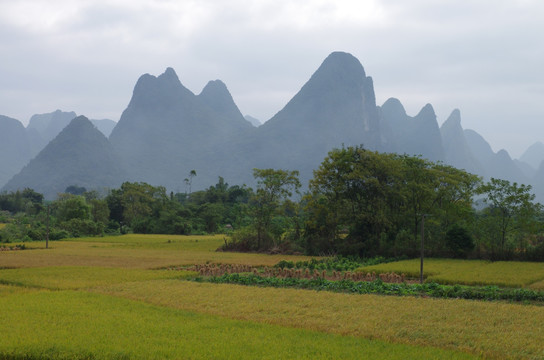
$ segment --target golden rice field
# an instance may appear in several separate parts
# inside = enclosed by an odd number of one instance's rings
[[[424,259],[424,276],[427,281],[433,281],[444,284],[489,285],[495,285],[509,287],[528,287],[536,289],[544,289],[544,263],[518,262],[506,262],[500,261],[494,262],[478,260],[432,259]],[[390,263],[381,264],[362,268],[363,271],[388,272],[404,273],[408,276],[415,277],[419,277],[420,265],[420,259],[414,259]]]
[[[90,238],[51,242],[48,250],[43,243],[26,243],[30,250],[0,252],[0,359],[293,359],[457,359],[480,358],[507,359],[544,359],[544,306],[476,301],[346,294],[293,289],[281,289],[192,282],[186,279],[194,274],[184,271],[164,270],[168,267],[210,262],[273,265],[282,259],[296,261],[306,258],[215,252],[224,240],[222,236],[179,236],[128,235],[116,237]],[[487,264],[477,262],[464,264],[432,262],[428,260],[429,277],[447,273],[443,268],[450,269],[449,277],[454,278],[456,270],[460,279],[470,279],[463,271],[470,272]],[[504,276],[517,271],[525,285],[528,277],[518,263],[503,263],[498,269]],[[409,266],[401,262],[388,265]]]

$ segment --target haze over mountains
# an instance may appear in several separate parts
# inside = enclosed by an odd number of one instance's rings
[[[416,116],[410,117],[399,100],[391,98],[381,106],[376,105],[372,78],[368,77],[359,61],[349,53],[331,53],[303,87],[277,114],[257,128],[252,118],[243,116],[224,83],[219,80],[210,81],[198,96],[185,88],[171,67],[158,77],[147,74],[142,75],[136,84],[131,101],[116,125],[113,121],[90,121],[73,113],[56,112],[33,117],[26,129],[18,120],[0,116],[0,184],[7,191],[30,187],[52,198],[70,185],[84,186],[89,189],[119,186],[124,181],[144,181],[154,185],[163,185],[172,191],[184,191],[183,179],[194,169],[198,173],[192,184],[193,190],[205,188],[217,182],[218,176],[223,176],[228,183],[253,185],[252,168],[280,168],[300,171],[303,184],[307,181],[331,148],[361,144],[372,150],[420,155],[434,161],[441,161],[487,178],[494,177],[535,185],[540,201],[544,200],[544,144],[535,144],[518,160],[512,160],[505,149],[495,153],[483,137],[471,130],[464,130],[461,125],[461,112],[455,109],[440,128],[432,105],[426,104]]]

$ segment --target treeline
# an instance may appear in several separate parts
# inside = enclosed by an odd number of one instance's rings
[[[216,185],[202,191],[190,192],[192,181],[198,178],[194,169],[185,180],[188,189],[186,193],[168,193],[164,187],[157,187],[144,183],[126,183],[102,197],[96,192],[72,185],[53,202],[45,203],[42,195],[28,189],[18,192],[0,194],[0,223],[7,223],[0,231],[0,242],[40,240],[45,239],[48,229],[51,240],[75,236],[99,236],[105,234],[141,233],[186,234],[228,233],[223,250],[258,251],[276,253],[303,253],[311,255],[336,254],[364,257],[383,256],[387,257],[418,256],[423,232],[426,256],[493,259],[544,260],[543,213],[541,205],[534,202],[531,187],[496,179],[483,184],[479,177],[453,167],[411,156],[372,152],[361,147],[348,147],[331,151],[314,174],[306,193],[300,194],[301,185],[297,171],[269,169],[253,169],[257,185],[255,189],[244,186],[229,186],[220,176]]]
[[[155,187],[145,183],[123,183],[119,189],[113,189],[103,198],[95,191],[88,191],[84,188],[73,186],[68,187],[65,193],[59,194],[55,201],[45,203],[42,195],[28,189],[21,191],[0,194],[0,223],[7,224],[0,231],[0,242],[10,242],[40,240],[45,239],[49,227],[49,239],[56,240],[71,237],[111,235],[129,233],[186,234],[203,234],[220,232],[248,225],[251,221],[247,215],[247,206],[253,190],[244,186],[230,186],[220,177],[218,183],[206,190],[189,194],[181,193],[167,193],[164,187]]]

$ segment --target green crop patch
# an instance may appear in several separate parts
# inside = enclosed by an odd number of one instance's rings
[[[0,358],[9,359],[202,359],[381,359],[404,359],[408,358],[427,359],[468,359],[473,357],[467,354],[428,347],[419,347],[324,333],[237,320],[161,307],[109,296],[70,291],[48,292],[38,292],[0,298],[0,308],[11,310],[0,312]]]

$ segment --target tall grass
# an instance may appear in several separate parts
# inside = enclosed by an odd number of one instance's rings
[[[489,285],[493,285],[509,287],[527,287],[532,284],[544,279],[544,263],[518,262],[493,262],[478,260],[431,259],[424,259],[424,273],[426,280],[444,284]],[[388,272],[404,273],[409,276],[415,277],[419,277],[419,273],[420,259],[414,259],[365,267],[362,268],[363,271]]]
[[[466,354],[433,348],[391,344],[347,336],[325,334],[313,331],[240,321],[150,305],[124,299],[73,291],[39,291],[15,296],[0,297],[0,308],[10,310],[0,312],[0,358],[5,359],[294,359],[384,359],[435,359],[439,358],[458,359],[467,359],[472,357]]]
[[[404,297],[389,297],[373,295],[355,295],[303,290],[249,287],[238,285],[199,283],[175,280],[157,280],[143,283],[120,284],[96,289],[98,292],[147,302],[156,305],[222,316],[229,318],[314,330],[323,332],[383,340],[392,342],[437,347],[480,354],[493,358],[544,358],[544,348],[541,343],[544,320],[544,307],[503,303],[488,303],[476,301]]]
[[[462,358],[466,355],[450,351],[461,351],[493,358],[544,358],[542,343],[544,307],[470,301],[340,294],[290,289],[276,289],[200,283],[182,281],[183,272],[150,269],[205,263],[244,264],[251,266],[271,266],[283,259],[295,262],[310,258],[215,252],[215,245],[222,242],[221,237],[206,237],[155,235],[128,235],[115,237],[92,238],[51,242],[47,251],[43,242],[27,243],[27,250],[0,252],[0,359],[145,358],[394,358]],[[524,263],[498,263],[446,261],[429,259],[425,268],[428,276],[444,276],[443,281],[469,281],[479,276],[488,283],[527,284],[536,279],[530,286],[544,285],[540,275],[541,267]],[[418,261],[383,264],[387,269],[370,271],[390,272],[392,267],[400,268],[399,274],[419,270]],[[415,345],[399,346],[390,343]]]
[[[59,241],[53,241],[49,243],[49,249],[45,249],[45,242],[36,242],[26,243],[29,250],[21,251],[0,253],[0,267],[37,267],[60,266],[90,266],[136,268],[145,269],[206,263],[243,263],[256,266],[264,265],[271,266],[283,259],[298,261],[311,259],[304,256],[292,256],[221,252],[215,251],[222,241],[220,236],[183,236],[161,235],[134,235],[74,239]]]
[[[70,289],[80,289],[104,285],[156,279],[182,278],[187,273],[162,270],[149,270],[131,269],[88,267],[47,267],[45,268],[36,268],[6,269],[0,270],[0,284],[13,285],[34,288],[44,288],[53,290]]]

